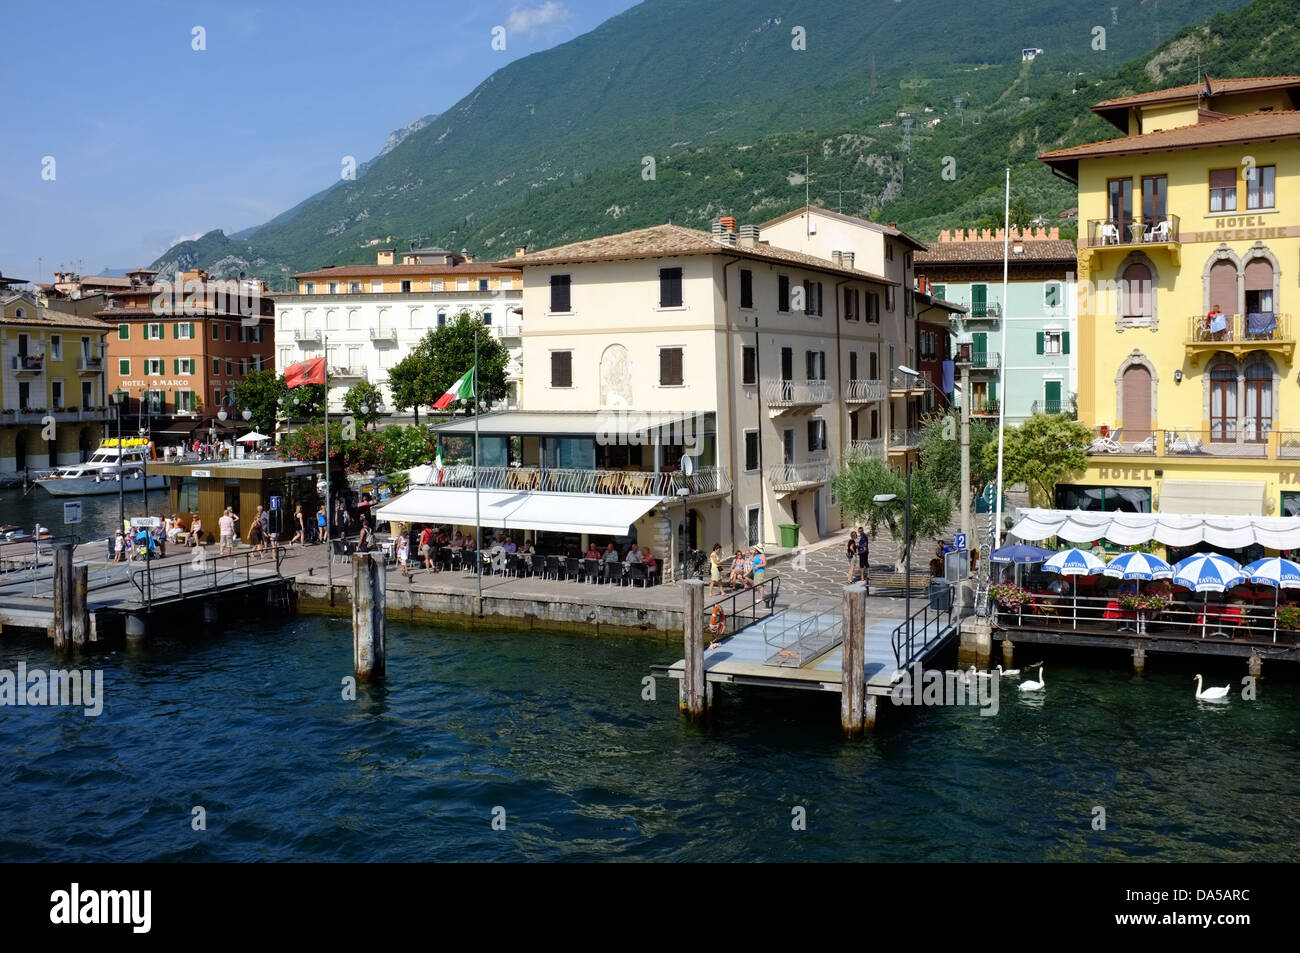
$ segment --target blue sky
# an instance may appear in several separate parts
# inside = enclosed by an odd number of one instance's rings
[[[363,162],[378,153],[389,133],[424,115],[443,112],[507,62],[571,39],[635,4],[633,0],[540,0],[460,2],[398,0],[375,5],[337,0],[243,2],[239,0],[76,0],[57,3],[2,0],[0,20],[6,50],[0,62],[0,272],[46,282],[61,264],[91,275],[105,268],[145,266],[176,241],[220,227],[229,233],[263,222],[338,179],[343,155]],[[492,29],[506,26],[506,51],[491,50]],[[195,26],[203,27],[206,50],[193,50]],[[41,177],[52,156],[54,180]]]

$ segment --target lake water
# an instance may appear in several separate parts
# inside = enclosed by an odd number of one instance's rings
[[[860,742],[841,739],[837,695],[725,688],[708,727],[688,727],[677,713],[676,682],[658,681],[657,701],[641,699],[648,666],[680,657],[680,647],[655,640],[470,631],[390,624],[388,681],[342,700],[342,679],[351,674],[350,628],[346,619],[300,618],[232,623],[220,634],[161,631],[146,649],[94,653],[87,664],[103,669],[105,700],[102,716],[86,718],[80,709],[0,707],[0,860],[833,860],[1294,860],[1300,856],[1296,802],[1300,764],[1300,689],[1280,663],[1267,663],[1258,701],[1213,705],[1194,701],[1191,675],[1203,670],[1210,684],[1239,683],[1245,664],[1150,657],[1145,677],[1131,675],[1125,655],[1049,655],[1046,694],[1029,700],[1005,683],[998,715],[983,718],[975,708],[884,709],[881,729]],[[61,667],[43,638],[0,636],[0,669]],[[207,831],[190,829],[195,805],[206,810]],[[1106,831],[1091,829],[1096,806],[1106,809]],[[791,829],[796,807],[806,811],[806,831]],[[492,829],[494,808],[504,808],[505,830]]]

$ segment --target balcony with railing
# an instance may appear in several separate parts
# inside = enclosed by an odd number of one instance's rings
[[[995,301],[987,301],[983,302],[973,301],[971,307],[969,314],[969,319],[992,320],[996,320],[1002,318],[1002,307],[1000,303]]]
[[[366,367],[342,366],[333,366],[329,368],[329,376],[337,380],[368,380],[368,373]]]
[[[865,439],[850,440],[846,447],[846,454],[858,454],[875,457],[883,457],[885,453],[885,442],[883,438]]]
[[[763,399],[773,416],[791,411],[810,410],[834,400],[834,389],[828,382],[820,380],[814,381],[800,381],[777,379],[764,381],[762,388]]]
[[[488,326],[494,335],[499,339],[519,338],[522,333],[523,319],[518,315],[511,315],[505,318],[495,318],[492,323]]]
[[[1170,215],[1148,219],[1092,219],[1087,221],[1087,230],[1082,243],[1086,248],[1167,246],[1176,247],[1181,244],[1179,215]]]
[[[844,400],[845,404],[874,402],[884,400],[886,396],[885,382],[878,380],[868,380],[857,379],[848,381],[845,387]]]
[[[16,354],[11,357],[10,366],[11,370],[20,378],[33,377],[43,373],[45,365],[45,356],[33,354]]]
[[[1000,412],[1000,404],[998,400],[989,398],[980,399],[977,394],[972,401],[971,412],[972,417],[997,417]]]
[[[679,471],[667,472],[498,466],[476,468],[469,464],[454,464],[444,468],[441,483],[435,470],[427,485],[455,487],[475,487],[489,489],[626,496],[657,496],[676,499],[728,493],[731,487],[726,471],[718,467],[699,467],[690,477]],[[680,489],[688,490],[686,494],[679,494]]]
[[[825,460],[801,463],[775,464],[767,466],[765,472],[766,481],[777,494],[784,494],[814,487],[824,483],[830,478],[830,462]]]
[[[977,371],[998,371],[1001,367],[1001,353],[997,351],[973,351],[971,357],[971,369]]]
[[[318,328],[296,328],[293,333],[295,342],[301,346],[320,345],[322,342],[322,331]]]
[[[1065,404],[1061,399],[1044,399],[1033,401],[1031,405],[1031,414],[1038,414],[1059,415],[1066,409]]]
[[[397,340],[397,332],[395,327],[390,326],[386,327],[371,328],[368,333],[372,343],[378,344],[396,344]]]
[[[1240,357],[1249,351],[1262,350],[1276,353],[1286,361],[1290,361],[1296,347],[1289,315],[1270,312],[1211,316],[1207,315],[1191,315],[1188,319],[1185,347],[1190,363],[1196,365],[1204,355],[1221,351]]]
[[[1102,457],[1112,456],[1225,458],[1230,459],[1300,459],[1300,431],[1274,430],[1270,423],[1247,420],[1240,428],[1232,420],[1207,431],[1193,428],[1141,429],[1094,427],[1094,437],[1087,451],[1088,455]]]
[[[898,370],[893,370],[890,375],[889,386],[889,392],[897,394],[904,394],[914,392],[923,392],[928,390],[929,371],[922,371],[915,375],[904,373]]]
[[[890,453],[903,452],[919,447],[923,433],[922,428],[908,428],[904,429],[891,429],[889,433],[889,449]]]
[[[77,372],[81,374],[86,374],[103,373],[105,369],[104,358],[83,355],[78,357],[77,362]]]

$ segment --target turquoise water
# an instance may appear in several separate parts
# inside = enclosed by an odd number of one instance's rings
[[[1267,663],[1259,701],[1211,705],[1194,701],[1191,675],[1202,670],[1212,685],[1240,681],[1243,664],[1201,661],[1195,670],[1165,657],[1151,657],[1145,677],[1131,676],[1125,655],[1049,655],[1047,694],[1031,700],[1004,690],[999,715],[982,718],[974,708],[884,709],[881,729],[861,742],[840,738],[837,695],[725,688],[709,726],[691,728],[677,715],[676,682],[659,681],[656,701],[641,700],[648,665],[679,658],[678,647],[653,640],[445,630],[390,623],[388,680],[343,701],[341,680],[352,672],[348,621],[303,617],[281,623],[235,622],[218,634],[161,632],[145,651],[109,651],[89,658],[104,672],[105,706],[100,718],[86,718],[79,709],[0,707],[0,860],[916,860],[1296,860],[1300,689],[1279,663]],[[44,639],[0,637],[0,669],[58,667]],[[206,809],[207,831],[190,829],[194,806]],[[791,830],[794,807],[806,809],[807,830]],[[1093,831],[1094,806],[1105,807],[1107,830]],[[495,807],[505,808],[505,831],[492,828]]]

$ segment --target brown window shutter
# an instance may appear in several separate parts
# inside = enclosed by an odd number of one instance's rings
[[[1210,187],[1217,189],[1231,189],[1236,187],[1236,169],[1221,169],[1210,171]]]

